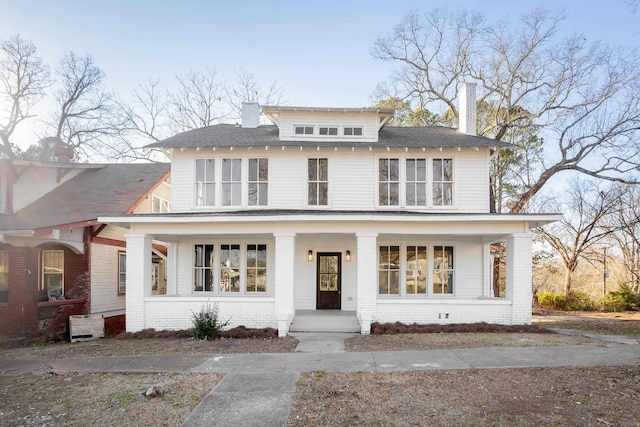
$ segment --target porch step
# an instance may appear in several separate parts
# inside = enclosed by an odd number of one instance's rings
[[[355,311],[327,310],[297,310],[290,328],[290,332],[360,332],[360,326],[357,320]]]

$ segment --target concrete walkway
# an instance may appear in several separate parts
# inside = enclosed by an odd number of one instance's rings
[[[0,360],[0,375],[19,375],[30,372],[217,372],[226,374],[222,381],[201,401],[184,422],[182,426],[283,426],[286,422],[299,373],[318,370],[344,372],[363,371],[392,371],[548,367],[608,365],[612,366],[635,365],[640,363],[640,343],[634,338],[594,336],[608,341],[604,346],[586,345],[535,347],[505,347],[412,351],[387,351],[354,353],[344,352],[344,339],[351,334],[296,333],[295,337],[300,341],[295,353],[200,355],[174,356],[141,356],[74,358],[61,360],[39,359]]]

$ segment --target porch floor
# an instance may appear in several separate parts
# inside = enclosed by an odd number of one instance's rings
[[[360,332],[360,326],[357,319],[355,311],[329,310],[297,310],[290,328],[290,332]]]

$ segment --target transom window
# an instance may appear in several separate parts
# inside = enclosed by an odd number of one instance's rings
[[[248,244],[244,245],[232,243],[226,244],[194,244],[194,292],[211,292],[219,294],[258,294],[267,292],[267,244]]]
[[[268,203],[268,158],[257,158],[255,159],[249,159],[248,188],[248,206],[266,206]]]
[[[60,250],[44,250],[42,253],[42,289],[48,291],[51,295],[59,296],[64,294],[64,251]]]
[[[0,251],[0,302],[8,302],[9,273],[9,251]]]
[[[298,126],[294,126],[294,131],[295,135],[313,135],[314,133],[314,127],[312,126],[304,126],[300,125]]]
[[[222,206],[241,206],[242,182],[242,170],[241,172],[242,163],[241,159],[222,159]]]
[[[215,205],[215,163],[214,159],[196,159],[196,173],[195,192],[196,206],[211,206]]]
[[[320,205],[324,206],[328,205],[328,158],[310,158],[308,161],[308,205]]]
[[[399,205],[399,159],[395,158],[381,158],[379,161],[379,185],[378,187],[379,205],[384,206],[395,206]]]
[[[119,252],[118,255],[119,272],[118,283],[118,294],[122,294],[126,293],[126,252]]]
[[[324,136],[337,136],[338,134],[338,128],[336,127],[319,127],[319,135]]]
[[[363,128],[361,127],[344,127],[343,130],[343,134],[346,136],[362,136],[363,132]]]
[[[444,158],[440,159],[433,159],[433,204],[436,206],[449,206],[453,204],[453,160],[449,158]]]
[[[426,190],[426,159],[406,159],[406,202],[407,206],[426,206],[427,199]]]

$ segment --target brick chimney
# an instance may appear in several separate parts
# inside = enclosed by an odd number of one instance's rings
[[[459,132],[471,135],[477,135],[476,124],[476,83],[464,83],[459,96],[459,105],[458,109],[459,117]]]
[[[259,126],[260,118],[260,105],[256,102],[242,102],[242,122],[241,126],[244,128],[256,128]]]

